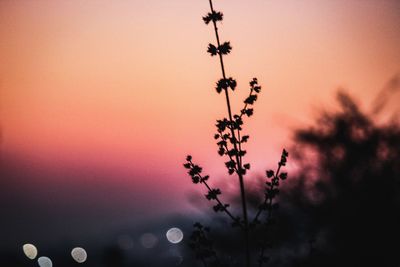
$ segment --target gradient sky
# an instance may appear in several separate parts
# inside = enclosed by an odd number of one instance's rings
[[[104,212],[111,212],[110,218],[133,221],[136,213],[146,215],[145,209],[179,212],[187,208],[187,196],[194,189],[181,164],[186,154],[190,152],[207,171],[218,178],[225,174],[213,140],[214,120],[225,115],[224,97],[215,93],[214,84],[220,77],[218,61],[205,53],[208,42],[214,42],[213,28],[205,26],[201,19],[209,10],[207,0],[85,1],[61,1],[53,0],[23,1],[1,0],[0,5],[0,121],[2,132],[1,150],[3,165],[1,183],[3,187],[2,205],[17,201],[23,212],[10,212],[10,226],[14,220],[32,219],[35,215],[24,217],[24,212],[31,214],[33,209],[44,209],[43,214],[56,214],[68,211],[69,216],[87,216],[101,219]],[[290,144],[290,130],[308,123],[320,107],[334,108],[334,93],[337,88],[346,88],[367,110],[383,85],[400,70],[400,1],[364,0],[313,1],[215,0],[215,8],[224,12],[225,18],[220,28],[221,38],[232,42],[233,52],[226,60],[227,72],[238,80],[239,86],[233,102],[237,108],[248,91],[248,80],[257,76],[264,89],[255,107],[255,114],[245,128],[252,138],[247,146],[255,174],[276,163],[282,146]],[[79,204],[76,210],[70,207]]]

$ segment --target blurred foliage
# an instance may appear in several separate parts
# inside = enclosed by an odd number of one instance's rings
[[[367,113],[362,112],[354,100],[346,93],[340,92],[336,95],[341,109],[336,112],[324,112],[312,127],[295,131],[295,145],[293,156],[298,166],[298,173],[286,187],[280,201],[286,204],[282,211],[286,227],[281,238],[282,242],[286,242],[291,249],[296,249],[296,245],[301,239],[310,241],[310,255],[298,259],[290,266],[399,266],[400,260],[397,256],[399,246],[396,244],[400,238],[400,126],[394,122],[379,126]]]

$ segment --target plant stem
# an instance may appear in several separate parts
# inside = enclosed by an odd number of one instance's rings
[[[239,227],[240,225],[242,228],[242,224],[241,226],[240,221],[238,222],[238,220],[226,209],[228,208],[224,208],[224,210],[226,213],[233,221],[234,222],[239,223]],[[201,182],[206,186],[209,191],[211,191],[212,190],[206,181]],[[215,199],[217,202],[219,204],[224,207],[224,205],[217,196]]]
[[[259,209],[256,215],[253,220],[253,223],[257,223],[256,222],[261,214],[263,210],[264,209],[260,208]],[[270,204],[272,204],[272,199],[268,197],[265,197],[263,204],[259,207],[261,207],[267,204],[268,200],[270,200]],[[279,177],[280,169],[281,169],[281,165],[279,164],[274,176],[275,178],[278,177]],[[271,180],[271,183],[270,190],[272,190],[274,189],[274,185]],[[268,218],[270,218],[270,210],[267,211],[269,211]]]
[[[273,197],[265,197],[265,199],[263,205],[266,205],[268,201],[268,208],[267,223],[269,223],[271,219],[272,215],[272,207]],[[265,256],[264,255],[266,248],[266,240],[264,240],[261,246],[260,256],[259,267],[262,267],[264,263],[265,262],[261,259]],[[278,178],[279,176],[280,170],[282,165],[278,163],[278,167],[275,173],[274,178]],[[261,207],[258,211],[258,212],[253,221],[254,224],[258,219],[258,218],[262,211]],[[270,226],[269,228],[267,224],[266,232],[265,230],[264,236],[267,237],[269,230]],[[270,191],[272,191],[274,188],[274,184],[272,180],[271,181]]]
[[[217,195],[215,198],[215,199],[219,205],[220,204],[223,208],[224,206],[224,212],[231,218],[233,222],[238,224],[239,226],[239,227],[243,228],[243,226],[238,219],[233,216],[233,215],[222,202],[218,197]],[[208,184],[203,178],[204,178],[202,175],[198,174],[199,177],[201,181],[206,187],[209,192],[213,191],[212,190],[210,186]],[[191,161],[188,162],[192,165],[190,166],[194,166],[193,162]]]
[[[247,207],[245,193],[245,189],[242,171],[241,161],[238,155],[236,155],[237,171],[239,181],[241,196],[243,214],[244,224],[245,243],[246,255],[246,266],[249,267],[250,265],[250,259],[249,236],[249,228],[247,211]],[[225,88],[225,93],[228,112],[229,119],[232,124],[233,121],[232,114],[229,95],[228,88]],[[226,80],[226,75],[225,70],[222,53],[218,52],[219,56],[222,74],[224,80]],[[214,19],[213,22],[217,43],[218,47],[220,47],[220,42],[217,25]],[[210,7],[211,9],[211,13],[214,13],[214,10],[212,0],[209,0]],[[234,129],[231,126],[230,128],[233,139],[236,137]],[[234,149],[239,152],[236,142],[234,142]]]

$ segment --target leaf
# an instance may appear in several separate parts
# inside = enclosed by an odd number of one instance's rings
[[[211,21],[215,22],[224,20],[223,19],[223,14],[220,12],[213,11],[212,13],[208,13],[207,15],[203,17],[203,21],[208,25]]]
[[[192,176],[200,174],[202,172],[202,168],[197,165],[193,165],[195,166],[192,166],[192,168],[189,172],[190,175]]]
[[[209,13],[207,15],[203,17],[203,21],[206,22],[204,23],[208,25],[210,21],[211,22],[212,21],[212,17],[210,16],[213,14]]]
[[[243,125],[243,120],[238,116],[235,120],[236,125],[240,126]]]
[[[192,181],[195,185],[196,184],[200,182],[200,177],[196,175],[194,176],[192,176]]]
[[[226,90],[228,87],[227,81],[226,80],[222,78],[222,79],[219,80],[216,84],[216,89],[217,93],[219,93],[223,90]]]
[[[258,82],[257,78],[253,78],[251,82],[250,80],[250,86],[253,87],[258,84]]]
[[[249,108],[245,110],[245,114],[249,117],[253,115],[253,108]]]
[[[241,143],[244,143],[248,141],[249,137],[249,135],[244,135],[246,136],[242,136]]]
[[[207,52],[211,54],[211,56],[214,56],[218,54],[218,50],[217,47],[212,44],[209,44],[208,47]]]
[[[257,99],[257,95],[251,95],[243,102],[247,104],[253,105],[254,103]]]
[[[203,177],[200,181],[202,183],[208,180],[209,179],[209,175],[207,175]]]
[[[217,189],[212,189],[205,195],[208,200],[216,199],[217,197],[217,195],[221,194],[221,193],[220,189],[216,188]]]
[[[273,170],[270,170],[266,171],[266,174],[268,178],[270,178],[274,176],[274,171]]]
[[[230,143],[233,144],[237,143],[237,141],[236,137],[232,137],[230,138],[229,139]]]
[[[225,55],[229,54],[231,52],[232,48],[230,44],[230,42],[224,42],[223,44],[218,47],[218,50],[220,54]]]
[[[191,161],[192,160],[192,156],[190,155],[189,154],[186,158],[186,161]]]
[[[234,156],[238,154],[238,151],[236,149],[232,149],[228,151],[228,155],[230,156]]]
[[[221,132],[225,131],[225,130],[228,125],[228,121],[225,117],[223,120],[217,120],[217,122],[216,127],[219,129],[217,130]]]
[[[230,133],[227,133],[223,135],[223,139],[225,139],[225,140],[229,138],[230,137]]]
[[[230,169],[231,169],[235,168],[235,164],[236,165],[234,161],[232,160],[225,162],[226,167]]]
[[[191,164],[190,163],[186,163],[182,165],[187,169],[190,169],[191,168]]]
[[[250,164],[248,163],[246,164],[244,164],[243,167],[248,170],[250,169]]]
[[[217,145],[220,146],[226,146],[227,144],[228,143],[224,140],[222,140],[218,142]]]
[[[236,79],[235,81],[232,77],[229,77],[227,80],[228,85],[232,90],[233,91],[234,91],[237,85]]]
[[[227,204],[223,205],[219,203],[214,206],[213,207],[214,211],[217,212],[223,212],[228,206],[229,208],[229,204]]]
[[[283,173],[280,173],[279,177],[282,181],[283,180],[287,179],[288,174],[286,172],[281,172]]]

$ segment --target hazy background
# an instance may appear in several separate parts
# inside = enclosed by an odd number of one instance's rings
[[[73,243],[103,237],[117,229],[158,221],[160,230],[169,227],[162,218],[171,215],[184,215],[195,208],[187,201],[194,189],[182,166],[186,154],[191,153],[207,172],[218,178],[226,175],[212,138],[215,120],[225,115],[224,99],[214,91],[214,84],[220,77],[218,62],[205,53],[208,42],[214,42],[213,28],[205,26],[201,18],[209,9],[207,0],[90,1],[22,1],[1,0],[0,5],[0,121],[1,128],[0,203],[2,218],[0,224],[0,247],[16,247],[25,242],[40,242],[47,244],[67,239]],[[247,92],[248,81],[256,76],[264,87],[255,108],[255,114],[244,129],[252,136],[247,146],[253,174],[259,173],[268,166],[274,166],[282,147],[290,143],[291,129],[307,124],[320,107],[335,108],[334,91],[339,87],[346,88],[365,107],[369,107],[385,83],[400,70],[400,1],[307,1],[221,0],[215,2],[215,9],[224,11],[225,17],[220,29],[222,40],[232,41],[233,52],[226,60],[228,74],[238,79],[239,86],[233,102],[236,111]],[[399,102],[399,94],[388,105],[394,108]]]

